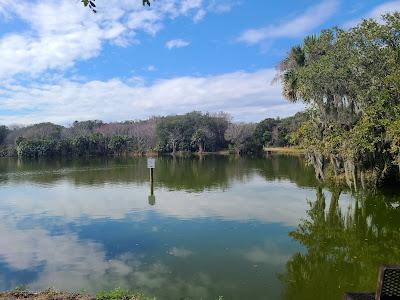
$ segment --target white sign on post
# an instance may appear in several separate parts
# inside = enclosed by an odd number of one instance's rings
[[[156,168],[155,167],[155,158],[148,158],[147,161],[147,168],[152,169]]]

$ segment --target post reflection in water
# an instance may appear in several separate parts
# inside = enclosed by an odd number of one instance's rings
[[[53,286],[60,289],[77,291],[83,288],[89,292],[118,287],[141,290],[160,299],[217,299],[221,294],[226,299],[339,299],[343,291],[374,290],[378,266],[382,263],[400,263],[399,210],[400,199],[397,191],[352,194],[347,191],[331,190],[319,185],[312,170],[305,165],[302,157],[272,156],[260,158],[242,158],[223,156],[204,156],[200,158],[161,157],[157,159],[157,168],[152,185],[144,158],[32,161],[0,160],[0,289],[11,289],[18,285],[27,285],[34,290]],[[163,201],[155,201],[154,182],[157,182],[157,198]]]
[[[156,199],[154,193],[154,180],[153,169],[151,169],[150,172],[150,194],[148,198],[148,202],[150,206],[154,206],[156,203]]]

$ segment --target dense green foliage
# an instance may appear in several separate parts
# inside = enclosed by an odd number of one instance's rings
[[[278,119],[268,118],[264,120],[257,124],[255,131],[255,136],[256,140],[264,146],[268,146],[279,147],[287,146],[292,144],[289,137],[291,133],[297,131],[306,119],[306,115],[303,113],[298,113],[294,115],[294,116],[282,119]]]
[[[315,168],[318,179],[324,179],[330,173],[336,176],[344,174],[348,184],[356,188],[360,180],[363,185],[367,178],[376,184],[397,180],[400,166],[400,13],[383,16],[383,23],[372,20],[365,20],[359,25],[347,31],[337,29],[323,30],[319,36],[307,37],[301,46],[294,47],[279,66],[279,74],[283,87],[284,96],[292,102],[301,101],[309,105],[307,120],[292,137],[306,149],[308,158]]]
[[[229,148],[237,154],[257,154],[263,150],[264,145],[273,146],[288,146],[288,133],[298,127],[301,114],[284,119],[267,119],[258,124],[232,123],[229,116],[224,113],[212,114],[196,112],[192,112],[188,114],[154,118],[143,121],[129,121],[117,123],[107,123],[97,120],[74,122],[70,128],[50,123],[41,123],[24,127],[17,127],[10,129],[5,126],[0,126],[0,156],[15,156],[31,158],[43,157],[74,156],[96,156],[113,155],[118,156],[130,153],[142,154],[149,151],[155,151],[164,153],[189,152],[212,152]],[[270,122],[274,126],[268,126]]]
[[[189,151],[197,151],[201,152],[208,151],[215,151],[226,147],[226,143],[224,139],[224,135],[229,123],[229,119],[227,115],[222,113],[216,115],[202,114],[198,112],[193,112],[184,115],[170,116],[161,118],[157,126],[157,131],[158,149],[164,152]]]
[[[72,126],[68,128],[50,123],[42,123],[24,127],[19,127],[12,129],[7,129],[5,137],[0,144],[0,156],[12,156],[15,154],[21,157],[30,157],[79,156],[106,155],[120,155],[130,152],[140,152],[155,148],[155,139],[154,134],[157,120],[150,119],[145,121],[117,123],[104,123],[98,120],[79,122],[74,122]]]

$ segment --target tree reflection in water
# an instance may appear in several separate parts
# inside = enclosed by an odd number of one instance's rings
[[[316,200],[310,203],[310,208],[307,213],[308,217],[300,223],[296,230],[289,234],[293,239],[301,243],[305,248],[305,253],[297,253],[286,263],[286,273],[279,276],[283,285],[283,299],[341,299],[345,291],[375,291],[378,269],[381,264],[391,264],[400,263],[400,209],[398,205],[400,201],[399,195],[364,191],[354,195],[354,206],[346,209],[339,207],[340,190],[331,190],[329,206],[323,190],[319,187],[316,192]]]

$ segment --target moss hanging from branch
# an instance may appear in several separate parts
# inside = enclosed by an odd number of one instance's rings
[[[382,24],[372,20],[365,20],[357,26],[347,31],[336,28],[321,31],[320,35],[305,38],[302,44],[292,48],[288,55],[278,66],[278,77],[282,84],[283,95],[291,102],[303,102],[309,106],[308,119],[293,136],[299,144],[305,148],[310,162],[314,166],[317,178],[324,179],[327,166],[331,166],[336,177],[344,173],[347,184],[356,189],[360,180],[365,181],[365,177],[372,175],[378,185],[393,179],[393,166],[400,172],[400,40],[397,35],[400,30],[400,12],[384,15]]]

